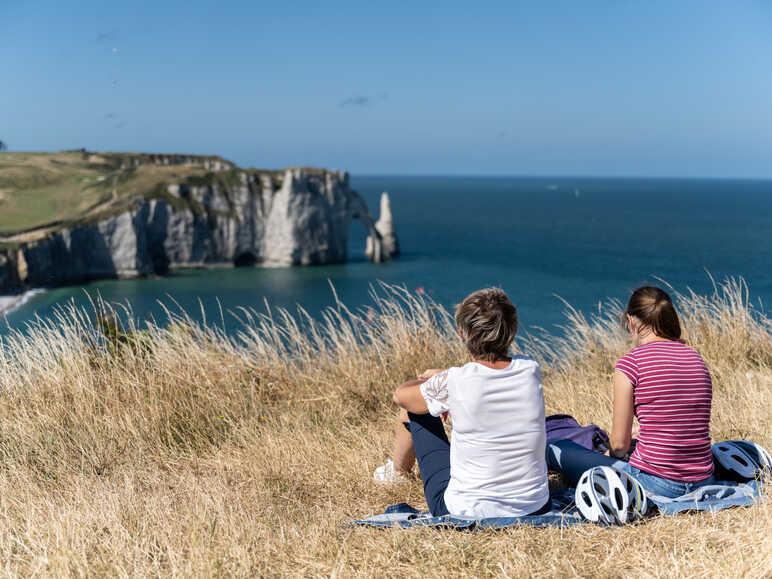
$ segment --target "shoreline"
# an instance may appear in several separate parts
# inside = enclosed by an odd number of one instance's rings
[[[34,296],[45,291],[44,289],[36,288],[17,295],[0,295],[0,316],[4,316],[12,312],[22,306]]]
[[[22,298],[23,294],[16,296],[0,296],[0,315],[5,314],[15,307]]]

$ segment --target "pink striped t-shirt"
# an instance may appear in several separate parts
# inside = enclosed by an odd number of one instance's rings
[[[634,410],[640,426],[637,444],[630,460],[631,465],[645,472],[676,481],[691,482],[703,480],[713,474],[713,465],[709,429],[712,395],[712,381],[705,362],[697,352],[677,341],[655,341],[634,348],[618,361],[616,368],[628,377],[634,387]]]

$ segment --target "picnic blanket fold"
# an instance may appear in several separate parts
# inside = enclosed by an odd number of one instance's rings
[[[374,527],[440,527],[483,531],[517,526],[548,527],[571,527],[588,523],[580,515],[574,503],[575,488],[563,488],[551,492],[552,509],[546,514],[515,517],[495,517],[476,519],[457,517],[449,515],[434,517],[430,513],[421,511],[404,502],[389,506],[383,513],[349,523],[347,524]],[[714,485],[707,485],[680,497],[670,498],[650,494],[649,498],[663,515],[673,515],[686,511],[714,511],[734,507],[749,506],[761,500],[761,484],[755,481],[740,483],[721,481]]]
[[[458,517],[447,515],[436,517],[427,512],[422,512],[406,503],[400,503],[387,507],[384,513],[349,523],[349,525],[359,525],[375,527],[444,527],[448,528],[486,530],[525,525],[537,527],[568,527],[585,524],[573,502],[574,489],[559,489],[551,494],[552,508],[549,512],[539,515],[529,515],[517,517],[493,517],[477,519]]]
[[[728,481],[718,481],[717,483],[700,487],[691,492],[676,498],[670,498],[653,495],[648,497],[657,507],[662,514],[671,515],[686,511],[715,511],[733,507],[750,506],[760,501],[762,497],[761,492],[761,484],[756,481],[752,481],[745,483],[739,483]]]

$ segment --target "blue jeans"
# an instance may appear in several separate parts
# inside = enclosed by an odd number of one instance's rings
[[[628,473],[636,479],[648,493],[669,498],[675,498],[688,493],[701,486],[715,483],[716,479],[713,475],[701,481],[693,482],[674,481],[642,471],[626,462],[606,455],[591,451],[569,440],[561,440],[548,443],[546,455],[549,468],[558,471],[575,485],[581,476],[587,469],[597,466],[609,466]]]
[[[450,443],[445,432],[442,420],[429,414],[416,415],[408,412],[410,428],[416,457],[424,488],[424,493],[429,510],[433,516],[449,515],[444,499],[444,495],[450,480]],[[540,515],[551,511],[551,500],[547,500],[546,504],[530,515]]]

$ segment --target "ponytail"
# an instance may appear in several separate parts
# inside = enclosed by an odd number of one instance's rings
[[[634,291],[629,301],[625,313],[640,320],[643,326],[649,327],[660,338],[677,341],[681,339],[681,328],[677,313],[670,297],[666,292],[657,287],[645,286]]]

